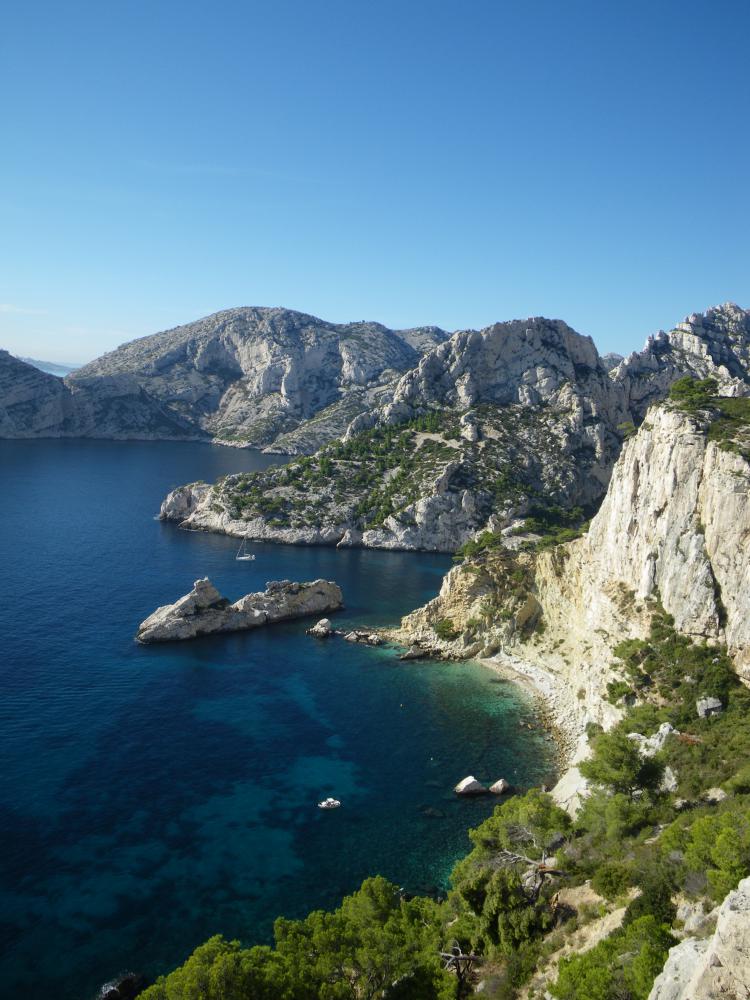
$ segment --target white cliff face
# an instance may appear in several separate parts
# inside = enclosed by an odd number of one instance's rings
[[[624,638],[646,636],[657,599],[672,616],[679,632],[727,643],[739,675],[750,682],[750,464],[738,453],[726,449],[708,438],[708,422],[663,404],[651,409],[638,433],[626,442],[612,474],[607,494],[585,537],[538,553],[492,552],[448,572],[438,597],[404,619],[397,637],[406,644],[419,643],[455,656],[483,656],[498,669],[531,682],[552,706],[554,715],[577,744],[571,759],[574,763],[586,754],[585,725],[592,721],[609,728],[620,714],[607,698],[607,684],[614,679],[612,649]],[[433,626],[447,618],[459,636],[453,641],[439,640]],[[580,787],[569,774],[562,797],[574,803]]]
[[[652,409],[637,435],[626,443],[614,470],[608,493],[585,538],[571,546],[570,568],[579,573],[584,566],[583,592],[591,602],[618,582],[634,593],[636,600],[659,597],[666,611],[674,616],[676,629],[687,634],[725,641],[741,674],[750,672],[750,465],[741,455],[721,448],[718,442],[708,440],[706,422],[663,405]]]
[[[740,882],[736,890],[730,892],[719,907],[716,928],[713,935],[705,939],[688,938],[670,950],[664,969],[656,979],[649,995],[649,1000],[718,1000],[722,998],[745,1000],[750,997],[750,877]]]
[[[95,379],[133,377],[162,408],[204,436],[214,436],[227,443],[274,446],[283,435],[285,450],[295,451],[294,431],[326,408],[332,408],[327,420],[305,430],[304,445],[311,450],[344,431],[355,410],[366,408],[377,398],[379,388],[393,382],[399,374],[416,363],[420,355],[411,342],[436,343],[446,336],[436,329],[398,333],[374,323],[332,324],[302,313],[281,309],[242,308],[224,311],[191,324],[132,342],[86,366],[68,379],[71,386]],[[348,406],[341,405],[353,393]]]
[[[218,592],[208,578],[196,581],[191,592],[173,604],[160,607],[139,625],[136,639],[142,643],[181,640],[212,633],[252,629],[268,623],[311,615],[340,608],[343,602],[341,590],[335,583],[319,580],[308,583],[294,583],[287,581],[268,583],[265,592],[247,594],[232,604]]]

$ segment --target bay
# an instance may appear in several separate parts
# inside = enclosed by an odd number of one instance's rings
[[[1,978],[5,995],[73,1000],[92,996],[102,981],[127,968],[153,976],[178,964],[202,940],[217,932],[249,942],[269,940],[275,916],[302,917],[313,908],[332,907],[367,876],[380,872],[412,892],[444,889],[453,863],[471,847],[465,832],[491,812],[491,800],[459,801],[450,789],[465,774],[527,786],[549,779],[554,749],[542,730],[521,725],[534,713],[525,696],[475,663],[399,663],[394,650],[365,648],[334,639],[321,642],[304,635],[307,621],[181,644],[141,647],[132,640],[135,628],[155,607],[183,595],[197,577],[207,576],[232,600],[275,579],[333,579],[343,588],[346,604],[337,624],[388,624],[436,594],[451,560],[447,556],[255,544],[255,562],[236,562],[234,538],[182,531],[153,518],[166,491],[181,483],[267,466],[279,457],[200,444],[154,442],[1,441],[0,460],[4,506],[0,527],[0,889]],[[342,809],[326,813],[315,806],[328,793],[342,799]]]

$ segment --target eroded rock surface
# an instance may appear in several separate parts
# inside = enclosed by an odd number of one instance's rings
[[[750,995],[750,877],[739,882],[738,888],[727,895],[719,908],[715,932],[704,940],[689,938],[670,950],[665,967],[654,983],[648,1000],[719,1000],[723,998],[746,1000]]]
[[[265,591],[246,595],[232,604],[220,594],[207,577],[196,581],[191,592],[173,604],[162,606],[140,624],[136,637],[138,641],[145,643],[187,639],[211,633],[252,629],[273,622],[302,617],[340,608],[343,603],[342,591],[335,583],[321,579],[308,583],[284,581],[268,583]]]

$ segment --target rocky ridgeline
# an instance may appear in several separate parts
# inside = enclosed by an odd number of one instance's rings
[[[242,308],[223,311],[194,323],[128,343],[60,380],[44,380],[34,368],[0,353],[0,435],[5,437],[58,436],[125,438],[215,439],[227,444],[247,445],[292,453],[312,451],[343,432],[358,413],[378,405],[400,374],[417,364],[420,354],[448,336],[433,326],[396,332],[376,323],[331,324],[308,315],[284,309]]]
[[[195,581],[192,591],[173,604],[162,606],[140,624],[136,636],[137,641],[148,643],[188,639],[207,634],[252,629],[263,625],[339,609],[343,604],[342,592],[335,583],[321,579],[308,583],[300,583],[285,581],[268,583],[264,592],[248,594],[233,603],[224,598],[208,578]]]
[[[432,349],[390,389],[385,403],[355,417],[344,436],[308,459],[251,476],[229,476],[214,487],[176,491],[162,505],[162,516],[191,528],[291,543],[444,551],[454,551],[483,528],[513,536],[535,504],[594,510],[603,496],[623,439],[642,418],[648,399],[664,397],[675,378],[686,373],[715,376],[724,395],[743,395],[750,392],[747,364],[750,323],[747,313],[730,304],[690,318],[672,331],[650,339],[643,351],[608,370],[592,342],[560,322],[537,319],[498,324],[481,331],[460,332]]]

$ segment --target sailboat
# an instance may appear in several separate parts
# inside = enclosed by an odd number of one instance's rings
[[[248,552],[246,548],[247,538],[243,538],[243,539],[236,555],[236,560],[245,561],[250,561],[255,560],[255,554]]]

